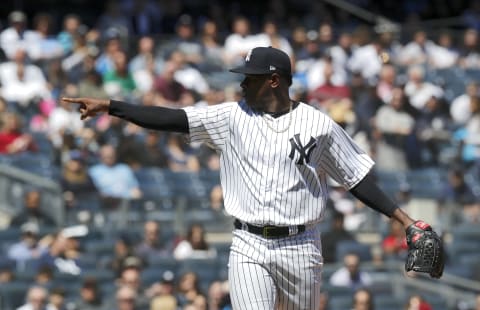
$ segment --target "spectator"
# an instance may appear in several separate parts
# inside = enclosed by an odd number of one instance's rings
[[[226,61],[226,57],[224,48],[220,41],[219,34],[218,26],[216,22],[212,20],[207,20],[202,24],[201,32],[200,43],[202,47],[202,54],[203,62],[199,65],[199,70],[206,73],[213,72],[223,71]]]
[[[170,295],[161,295],[163,296],[158,296],[153,298],[150,304],[150,310],[177,310],[178,308],[178,303],[175,297]]]
[[[53,19],[51,15],[47,13],[37,13],[33,18],[34,29],[28,37],[28,45],[27,49],[29,57],[33,61],[42,63],[44,61],[49,61],[53,59],[62,57],[64,52],[63,47],[57,39],[52,34]]]
[[[431,310],[433,309],[431,305],[421,296],[417,294],[411,295],[405,307],[405,310]]]
[[[463,36],[463,40],[462,44],[459,49],[459,58],[458,63],[461,68],[468,69],[472,69],[476,70],[480,69],[480,51],[479,38],[478,31],[471,28],[465,30]]]
[[[52,142],[55,147],[59,148],[62,143],[62,138],[65,132],[70,132],[75,135],[78,135],[84,126],[84,122],[80,120],[80,116],[79,112],[70,105],[65,104],[60,101],[59,105],[52,110],[49,116],[49,136]],[[76,86],[72,84],[68,84],[63,91],[66,94],[77,94],[77,90]]]
[[[67,305],[66,297],[66,293],[64,289],[60,287],[53,288],[50,292],[48,299],[49,301],[47,307],[50,307],[55,310],[69,310],[70,308],[70,304],[68,303]]]
[[[63,23],[62,30],[58,33],[57,38],[58,42],[63,46],[64,55],[69,55],[74,49],[77,34],[82,25],[80,16],[73,14],[68,14],[63,17]]]
[[[105,38],[104,39],[104,47],[96,59],[95,64],[95,70],[103,76],[108,71],[114,70],[114,55],[118,52],[123,51],[123,47],[122,47],[120,35],[117,30],[111,29],[104,34]],[[109,2],[114,2],[113,0]]]
[[[42,99],[49,99],[52,97],[48,88],[48,84],[43,73],[39,67],[33,64],[28,63],[27,58],[26,49],[18,48],[12,55],[12,60],[1,64],[0,67],[0,82],[2,86],[1,95],[9,102],[13,104],[13,107],[26,114],[29,118],[38,111],[37,103]]]
[[[175,80],[182,84],[185,88],[194,91],[195,93],[203,95],[209,90],[209,86],[205,78],[204,78],[199,70],[189,64],[185,54],[179,50],[175,50],[170,54],[168,59],[176,64],[176,70],[174,74]]]
[[[163,271],[163,273],[161,278],[159,282],[153,283],[145,292],[146,296],[148,296],[151,300],[151,306],[157,303],[153,301],[158,297],[166,297],[171,297],[175,299],[175,303],[176,305],[176,300],[174,296],[175,294],[175,277],[174,273],[170,270]],[[163,302],[158,301],[159,305]],[[168,302],[168,298],[167,299],[167,303]]]
[[[119,2],[110,0],[112,1],[107,1],[105,10],[98,18],[96,27],[100,32],[104,36],[108,36],[108,32],[113,30],[119,33],[119,37],[125,38],[129,38],[133,33],[133,29],[131,21],[126,15],[122,13],[121,7]]]
[[[393,90],[396,85],[396,69],[394,65],[388,64],[384,64],[381,69],[379,76],[379,80],[376,86],[376,92],[377,96],[381,99],[384,104],[389,104],[392,98],[393,94]]]
[[[100,288],[96,279],[91,277],[86,277],[83,281],[79,294],[79,298],[74,302],[75,309],[82,310],[103,310],[103,300]]]
[[[171,250],[166,244],[170,243],[167,241],[163,241],[161,237],[160,227],[158,223],[152,220],[145,221],[143,235],[143,240],[135,248],[135,254],[138,256],[143,258],[143,260],[147,261],[151,258],[156,257],[166,256],[170,255]]]
[[[97,189],[103,197],[118,198],[133,199],[141,197],[142,194],[137,180],[133,172],[128,165],[122,163],[118,163],[116,159],[116,149],[111,145],[108,144],[101,147],[100,152],[100,163],[93,166],[89,169],[89,173]]]
[[[78,96],[88,96],[94,94],[100,98],[108,98],[108,95],[103,87],[103,83],[102,78],[100,74],[94,70],[89,70],[85,72],[85,77],[79,81],[78,88]]]
[[[114,246],[114,251],[112,257],[108,261],[104,262],[106,268],[113,270],[117,277],[119,278],[124,265],[124,261],[129,257],[134,256],[133,247],[133,243],[130,237],[124,234],[122,234],[115,239]]]
[[[444,93],[443,89],[436,85],[429,82],[425,81],[425,71],[422,67],[418,66],[414,66],[409,68],[408,73],[408,80],[404,88],[405,94],[409,99],[409,101],[413,107],[414,107],[418,110],[422,110],[432,96],[439,98],[443,97]]]
[[[195,172],[200,170],[200,164],[196,156],[193,155],[189,150],[189,146],[182,140],[183,138],[181,135],[173,133],[169,133],[167,137],[166,151],[168,167],[171,171],[181,172],[179,171],[186,171]]]
[[[250,21],[246,17],[242,16],[237,16],[233,19],[232,26],[232,32],[226,37],[224,45],[225,49],[227,65],[235,67],[234,66],[242,64],[246,55],[247,55],[248,51],[255,47],[255,43],[250,33]]]
[[[402,226],[400,226],[394,221],[389,221],[389,231],[388,235],[383,238],[382,243],[382,248],[384,255],[386,259],[398,260],[402,261],[406,259],[407,254],[408,250],[408,246],[406,241],[405,232]]]
[[[46,265],[42,265],[38,266],[36,272],[34,276],[34,283],[37,285],[44,287],[50,287],[53,285],[54,277],[54,271],[51,266],[44,264]]]
[[[168,105],[172,106],[176,105],[178,101],[180,101],[182,95],[186,92],[186,88],[179,82],[175,80],[174,76],[180,65],[171,60],[167,60],[160,75],[156,77],[154,82],[153,89],[159,96],[159,102],[163,105]]]
[[[193,258],[212,258],[216,256],[216,251],[210,247],[205,238],[205,233],[202,225],[198,224],[192,224],[189,228],[185,239],[178,243],[173,252],[173,256],[178,260]]]
[[[397,86],[392,93],[392,99],[389,105],[383,105],[376,113],[374,122],[376,130],[375,134],[376,150],[376,161],[379,169],[391,171],[404,171],[409,168],[409,164],[407,152],[408,143],[410,142],[409,138],[414,132],[415,119],[407,112],[407,100],[402,89]]]
[[[461,141],[461,155],[463,162],[467,164],[472,163],[476,161],[480,158],[480,96],[475,96],[470,102],[470,111],[471,115],[465,125],[459,129],[454,133],[454,138]]]
[[[180,277],[177,290],[177,299],[180,306],[185,306],[193,302],[196,297],[201,294],[198,275],[194,271],[190,271],[185,273]]]
[[[75,84],[85,79],[89,72],[95,70],[95,59],[99,52],[97,46],[90,46],[87,41],[88,30],[86,26],[82,25],[77,29],[72,38],[73,42],[72,49],[61,61],[61,68],[66,76],[67,82]]]
[[[21,232],[20,241],[9,246],[7,252],[7,256],[11,259],[15,260],[19,266],[24,261],[38,258],[43,254],[46,249],[43,244],[39,243],[39,227],[37,223],[33,223],[25,222],[21,227]]]
[[[267,19],[263,25],[263,32],[254,36],[253,40],[255,41],[255,46],[271,46],[275,48],[279,49],[285,52],[292,60],[292,63],[294,57],[293,50],[288,40],[279,33],[278,26],[279,23],[271,19]]]
[[[372,294],[369,290],[365,289],[359,289],[354,293],[353,298],[352,310],[374,310],[374,299]]]
[[[149,36],[144,36],[138,40],[138,49],[137,53],[129,62],[128,69],[131,74],[136,86],[140,93],[144,94],[152,90],[156,76],[160,73],[164,65],[163,60],[155,57],[154,52],[154,47],[155,43],[153,38]]]
[[[35,189],[31,189],[24,194],[24,198],[23,202],[24,208],[11,219],[10,225],[19,227],[26,223],[36,223],[40,227],[49,227],[51,228],[56,226],[56,221],[52,218],[50,214],[44,211],[42,207],[41,194],[40,190]]]
[[[324,263],[332,263],[337,262],[335,253],[336,253],[337,244],[342,241],[349,240],[354,240],[352,234],[345,229],[344,224],[344,213],[334,210],[332,215],[331,228],[326,232],[322,234],[322,251]]]
[[[377,36],[373,41],[363,46],[360,46],[353,51],[352,55],[347,64],[348,69],[352,72],[357,72],[361,74],[363,78],[371,84],[377,83],[378,76],[383,65],[388,59],[385,59],[382,55],[384,52],[384,47],[381,45],[380,38]]]
[[[465,125],[471,117],[471,112],[472,112],[470,108],[471,102],[475,100],[480,94],[478,84],[477,82],[471,82],[467,84],[465,93],[454,99],[450,105],[450,115],[456,125],[461,126]]]
[[[128,61],[126,53],[122,51],[118,51],[112,54],[112,58],[114,69],[106,71],[103,75],[103,80],[105,92],[111,97],[116,97],[120,99],[125,98],[132,95],[136,88],[135,82],[133,76],[128,70]]]
[[[145,167],[153,167],[166,168],[168,164],[167,154],[165,154],[164,145],[162,139],[164,136],[161,132],[155,131],[147,131],[145,135],[144,142],[141,146],[143,150],[140,159],[140,164]]]
[[[27,295],[27,300],[25,304],[16,310],[58,310],[52,306],[47,304],[48,292],[44,287],[38,286],[33,286],[28,289]]]
[[[214,281],[209,285],[208,294],[208,310],[222,310],[229,297],[228,286],[227,288],[227,283],[220,281]]]
[[[136,303],[137,297],[135,291],[132,287],[128,286],[120,286],[117,290],[115,296],[115,305],[113,309],[120,310],[138,310],[143,309],[138,307],[137,307]]]
[[[400,51],[398,60],[400,65],[406,66],[421,65],[428,63],[428,49],[435,44],[427,39],[427,33],[423,30],[418,30],[414,32],[412,40],[403,47]]]
[[[140,309],[144,309],[148,306],[150,302],[142,283],[141,276],[142,262],[137,258],[132,256],[127,258],[124,262],[123,269],[121,272],[120,277],[117,281],[118,288],[126,287],[131,288],[135,294],[136,297],[134,303],[136,308]]]
[[[14,283],[15,279],[15,272],[16,264],[13,260],[1,258],[0,261],[0,286],[2,286],[9,283]]]
[[[33,138],[29,133],[23,133],[22,119],[19,114],[11,112],[6,112],[1,114],[0,135],[0,154],[18,154],[23,152],[30,151],[34,152],[37,151],[37,146]]]
[[[12,59],[19,48],[24,49],[27,47],[26,40],[32,33],[32,31],[26,29],[27,23],[27,17],[24,12],[20,11],[12,11],[8,16],[8,20],[10,27],[4,29],[0,34],[0,46],[5,53],[8,59]]]
[[[354,289],[356,289],[369,286],[372,282],[370,274],[360,269],[360,260],[357,254],[349,253],[344,256],[343,261],[343,266],[335,271],[331,276],[329,281],[331,285],[337,286],[348,287]]]

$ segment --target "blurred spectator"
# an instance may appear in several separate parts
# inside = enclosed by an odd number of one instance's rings
[[[470,110],[471,116],[467,121],[465,125],[458,129],[454,134],[454,139],[461,141],[461,157],[464,163],[468,164],[477,161],[480,157],[480,96],[475,96],[470,101]]]
[[[82,25],[81,24],[81,19],[79,15],[73,14],[68,14],[63,17],[62,30],[58,33],[57,38],[58,42],[63,46],[64,55],[69,55],[74,49],[77,34]]]
[[[377,96],[381,99],[384,104],[389,104],[393,96],[393,90],[396,85],[396,69],[394,65],[388,64],[384,64],[381,69],[379,76],[379,80],[376,86],[376,92]]]
[[[255,47],[255,43],[251,34],[250,33],[250,21],[246,17],[242,16],[235,16],[232,22],[232,28],[231,33],[227,35],[224,44],[226,56],[227,65],[233,67],[242,64],[246,55],[247,55],[248,51]]]
[[[407,150],[409,139],[412,135],[414,131],[415,119],[406,111],[407,100],[402,89],[397,86],[392,93],[392,99],[389,105],[383,105],[377,112],[375,116],[376,140],[376,153],[375,153],[377,165],[381,170],[398,171],[404,171],[408,169],[409,165]]]
[[[80,114],[77,109],[73,106],[65,103],[60,100],[59,105],[54,108],[49,115],[49,136],[54,146],[58,148],[62,143],[62,137],[65,132],[70,132],[75,135],[79,134],[85,123],[80,119]],[[68,84],[64,90],[65,95],[77,95],[77,90],[76,86],[72,84]]]
[[[177,301],[175,297],[171,295],[161,295],[163,296],[158,296],[153,298],[150,304],[150,310],[176,310],[178,309],[177,305]]]
[[[47,307],[50,307],[55,310],[70,310],[70,305],[71,304],[67,303],[66,297],[66,293],[64,289],[60,287],[56,287],[51,290],[48,299],[49,301]]]
[[[87,96],[94,95],[99,98],[105,98],[105,99],[109,97],[104,88],[102,79],[101,75],[97,72],[93,70],[88,70],[90,71],[85,72],[85,77],[79,82],[78,87],[78,96],[82,97],[83,96]]]
[[[372,294],[369,290],[365,289],[361,288],[363,289],[359,289],[354,293],[353,298],[352,310],[374,310],[374,298]]]
[[[117,285],[119,286],[119,290],[123,287],[128,287],[132,289],[136,297],[134,303],[136,308],[141,309],[145,309],[150,303],[144,287],[142,281],[141,277],[142,263],[138,258],[132,256],[127,258],[124,262],[123,269],[117,281]]]
[[[95,64],[95,70],[103,76],[108,71],[114,70],[114,59],[113,61],[114,55],[118,52],[123,51],[123,49],[120,38],[120,34],[114,28],[104,34],[105,37],[103,41],[104,46],[101,50],[101,52],[96,59]],[[113,0],[109,2],[114,2]]]
[[[200,164],[198,160],[189,150],[189,146],[183,141],[183,136],[175,133],[169,133],[167,137],[166,152],[167,157],[168,167],[171,171],[186,171],[195,172],[200,169]]]
[[[473,29],[469,28],[464,31],[462,44],[459,48],[459,59],[458,63],[461,68],[468,69],[472,69],[476,70],[480,69],[480,46],[478,30]]]
[[[161,6],[156,1],[150,0],[142,0],[138,1],[123,1],[122,4],[123,15],[131,15],[131,22],[133,33],[137,35],[147,35],[159,33],[161,32],[162,10]]]
[[[216,250],[210,247],[205,238],[205,232],[201,224],[191,224],[188,229],[187,233],[186,238],[178,243],[173,252],[173,256],[178,260],[194,258],[212,258],[216,256]]]
[[[33,29],[28,38],[28,46],[26,49],[31,60],[42,63],[42,62],[61,57],[64,52],[63,47],[58,40],[54,37],[52,32],[53,24],[53,20],[51,15],[47,13],[37,13],[33,19]]]
[[[225,303],[228,298],[229,292],[228,293],[228,288],[225,282],[219,281],[214,281],[209,285],[208,292],[208,310],[222,310]]]
[[[126,234],[122,234],[116,238],[114,243],[114,247],[113,254],[110,258],[108,258],[106,262],[102,262],[106,268],[113,270],[117,277],[119,278],[124,265],[124,261],[129,257],[134,256],[133,247],[134,247],[133,242],[130,237],[129,238]]]
[[[9,259],[1,258],[0,261],[0,286],[2,286],[6,284],[11,283],[15,281],[15,273],[16,263],[13,261]]]
[[[200,286],[198,275],[195,272],[191,271],[183,274],[180,278],[178,283],[177,294],[177,299],[180,306],[184,306],[188,304],[193,302],[195,298],[199,295],[201,295]]]
[[[254,36],[253,40],[255,41],[255,46],[271,46],[275,48],[279,49],[283,51],[292,59],[294,58],[293,50],[289,42],[283,35],[279,33],[278,27],[279,23],[271,19],[266,19],[263,25],[263,32]]]
[[[170,39],[168,44],[163,47],[164,53],[169,54],[175,51],[179,51],[183,54],[185,63],[196,68],[204,61],[202,54],[202,47],[197,35],[196,34],[196,29],[193,17],[187,14],[183,14],[177,18],[177,22],[175,26],[175,35]]]
[[[335,71],[337,68],[345,70],[347,66],[348,61],[352,54],[352,35],[348,32],[341,32],[338,37],[337,44],[333,45],[328,51],[328,55],[332,58],[332,63]]]
[[[165,64],[162,71],[155,79],[153,87],[154,91],[160,96],[159,100],[161,104],[175,106],[181,98],[182,95],[186,92],[186,88],[182,84],[175,80],[174,76],[180,65],[169,59]]]
[[[423,30],[418,30],[414,32],[414,33],[411,41],[404,46],[401,50],[399,54],[399,64],[404,66],[421,65],[426,64],[428,60],[428,49],[435,44],[427,39],[427,33]]]
[[[386,259],[400,260],[402,261],[406,258],[408,247],[406,240],[405,231],[402,225],[395,221],[390,219],[389,224],[389,231],[387,235],[383,238],[382,243],[382,248],[384,255]]]
[[[349,60],[347,65],[348,69],[352,72],[356,72],[360,73],[365,80],[372,84],[376,83],[378,76],[383,65],[387,59],[382,56],[384,52],[378,35],[374,40],[362,46],[360,46],[353,50],[352,56]]]
[[[135,254],[140,257],[147,261],[151,258],[171,255],[171,250],[168,245],[169,242],[162,238],[159,223],[152,220],[145,221],[143,233],[143,238],[141,242],[135,247]]]
[[[67,207],[74,207],[77,200],[81,196],[85,194],[95,193],[96,189],[90,176],[88,173],[88,169],[83,155],[77,150],[75,150],[70,152],[68,160],[63,164],[60,181],[63,193],[63,196]]]
[[[118,33],[119,37],[126,38],[133,34],[132,24],[130,19],[126,15],[122,13],[120,2],[110,0],[106,2],[105,10],[98,18],[96,27],[100,32],[102,36],[108,36],[108,32],[113,30]]]
[[[114,67],[112,70],[108,70],[103,74],[103,78],[104,88],[109,97],[115,97],[121,99],[128,98],[136,88],[135,82],[132,75],[128,70],[128,61],[126,53],[122,51],[116,51],[112,56]]]
[[[37,102],[43,99],[50,99],[51,97],[47,82],[43,73],[39,67],[33,64],[28,63],[26,53],[26,49],[17,48],[12,55],[12,60],[4,63],[0,64],[0,82],[2,86],[1,91],[2,97],[13,104],[15,108],[27,114],[28,118],[38,111]]]
[[[143,94],[152,90],[156,76],[161,72],[164,65],[163,60],[155,57],[154,50],[155,43],[153,38],[149,36],[144,36],[138,40],[138,48],[137,53],[129,62],[128,69],[131,74],[138,91]]]
[[[48,300],[48,291],[44,287],[38,286],[31,286],[28,290],[25,304],[16,310],[58,310],[52,306],[47,304]]]
[[[137,296],[134,289],[132,287],[128,286],[125,285],[118,288],[115,295],[115,305],[110,309],[121,310],[140,310],[144,308],[139,308],[136,304]]]
[[[12,59],[15,53],[19,48],[24,49],[27,47],[26,39],[32,34],[32,31],[26,29],[27,23],[27,17],[24,12],[20,11],[12,11],[8,16],[8,21],[10,26],[4,29],[0,34],[0,46],[6,54],[7,58]]]
[[[222,188],[219,183],[218,185],[214,185],[210,191],[210,206],[213,210],[217,211],[221,211],[224,208],[223,192]]]
[[[40,265],[36,268],[36,272],[34,276],[34,283],[37,285],[44,287],[50,287],[53,285],[54,277],[54,272],[53,268],[49,265],[43,264],[45,265]]]
[[[405,306],[405,310],[433,310],[432,306],[419,295],[415,294],[411,296],[410,297]]]
[[[445,183],[445,185],[441,192],[443,194],[439,198],[440,202],[446,203],[450,202],[462,204],[474,200],[475,196],[472,189],[469,184],[465,180],[465,171],[459,167],[451,167],[448,172],[448,177]]]
[[[416,118],[416,134],[421,145],[422,150],[428,155],[428,158],[424,159],[424,164],[435,166],[440,164],[440,159],[442,147],[448,145],[451,138],[452,126],[448,110],[448,106],[446,102],[442,97],[432,96],[426,103],[424,107]]]
[[[408,80],[404,88],[405,94],[409,99],[412,106],[419,110],[423,109],[432,96],[439,98],[443,97],[444,93],[442,88],[432,83],[425,81],[425,71],[423,67],[419,66],[411,66],[408,71]]]
[[[360,263],[360,259],[358,255],[353,253],[349,253],[344,256],[343,261],[343,266],[336,270],[331,276],[329,280],[330,284],[336,286],[341,286],[356,289],[368,286],[373,282],[369,273],[361,270]]]
[[[33,138],[30,134],[23,132],[22,120],[19,114],[10,112],[5,112],[0,115],[1,119],[0,130],[0,154],[17,154],[22,152],[31,151],[36,152],[38,148]]]
[[[162,302],[155,303],[154,300],[158,297],[163,297],[161,296],[170,297],[174,298],[175,292],[175,274],[171,270],[167,270],[162,273],[161,279],[157,282],[153,283],[145,292],[146,296],[151,299],[151,305],[156,304],[158,308]],[[166,302],[170,303],[168,298]]]
[[[88,277],[83,280],[82,285],[80,289],[78,299],[73,302],[74,306],[74,309],[83,310],[100,310],[104,309],[103,306],[103,299],[101,291],[98,283],[96,279],[91,277]]]
[[[209,86],[205,78],[204,78],[199,70],[189,64],[185,54],[179,50],[175,50],[170,54],[168,59],[176,64],[176,69],[174,75],[175,80],[182,84],[186,88],[190,90],[194,91],[199,94],[205,94],[209,90]]]
[[[24,194],[23,205],[23,209],[12,217],[10,224],[13,227],[19,227],[26,223],[36,223],[40,227],[49,227],[51,228],[56,226],[56,223],[49,213],[45,212],[42,208],[41,203],[41,194],[40,190],[35,189],[31,189]]]
[[[212,72],[223,71],[226,61],[226,57],[224,48],[222,44],[217,23],[212,20],[206,20],[203,24],[201,29],[200,38],[200,43],[202,47],[202,55],[203,61],[199,67],[199,71],[207,73]]]
[[[20,241],[10,245],[7,251],[7,256],[11,259],[15,260],[18,265],[27,260],[39,258],[43,253],[46,249],[44,245],[39,242],[39,227],[37,223],[32,223],[26,222],[20,226],[21,232]]]
[[[336,253],[337,244],[342,241],[349,240],[354,240],[353,235],[344,228],[344,214],[338,211],[334,210],[333,212],[330,229],[322,234],[322,252],[324,263],[332,263],[337,262],[335,253]]]
[[[81,25],[73,35],[72,40],[73,40],[71,52],[64,57],[61,62],[61,68],[64,72],[69,83],[73,83],[75,84],[87,78],[88,73],[95,70],[95,62],[99,52],[97,47],[89,45],[87,41],[88,30],[85,25]]]
[[[48,266],[59,272],[74,275],[81,275],[81,269],[78,263],[79,259],[83,254],[80,248],[80,244],[78,238],[81,236],[77,235],[80,231],[76,231],[76,227],[72,229],[64,228],[52,238],[51,242],[48,249],[39,259],[39,266]]]
[[[142,194],[137,180],[133,172],[129,166],[125,164],[116,162],[116,149],[111,145],[106,145],[102,146],[99,153],[101,162],[89,168],[89,173],[97,189],[103,197],[132,199],[141,197]]]
[[[156,131],[147,131],[145,134],[144,142],[141,146],[142,150],[142,155],[140,159],[140,164],[145,167],[153,167],[166,168],[168,164],[167,156],[165,154],[163,138],[165,135],[164,133]]]
[[[451,117],[456,124],[461,126],[466,124],[470,118],[472,112],[470,108],[471,102],[477,100],[477,98],[480,94],[478,84],[478,82],[474,81],[467,84],[465,93],[454,99],[450,105],[450,113]]]

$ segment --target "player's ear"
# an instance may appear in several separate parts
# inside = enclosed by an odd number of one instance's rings
[[[280,80],[281,78],[279,74],[277,73],[273,73],[270,78],[270,84],[272,88],[275,88],[279,86]]]

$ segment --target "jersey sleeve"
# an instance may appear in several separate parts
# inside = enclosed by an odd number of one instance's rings
[[[330,120],[329,129],[326,134],[319,137],[320,153],[318,154],[319,158],[320,168],[324,171],[337,182],[342,185],[348,190],[354,187],[367,175],[374,165],[374,161],[365,153],[341,127],[332,120]]]
[[[233,107],[238,103],[234,102],[230,102],[204,107],[187,107],[183,108],[187,115],[189,128],[189,137],[190,143],[204,143],[217,150],[221,150],[225,142],[225,140],[228,136],[229,128],[229,120]]]

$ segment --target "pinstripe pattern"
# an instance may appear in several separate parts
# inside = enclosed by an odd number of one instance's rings
[[[191,142],[204,142],[219,152],[221,165],[220,175],[226,212],[244,222],[260,226],[267,225],[285,226],[306,224],[310,228],[303,233],[283,239],[267,239],[239,230],[234,231],[229,267],[229,278],[234,309],[275,309],[314,309],[318,306],[322,260],[321,255],[320,234],[314,227],[322,218],[327,201],[327,174],[348,189],[352,188],[365,177],[375,163],[362,151],[358,148],[344,130],[323,113],[305,104],[301,103],[291,112],[277,118],[263,119],[271,116],[252,111],[244,101],[199,108],[189,107],[185,108],[188,117]],[[276,132],[267,127],[266,121],[279,130],[289,127],[285,132]]]

